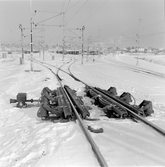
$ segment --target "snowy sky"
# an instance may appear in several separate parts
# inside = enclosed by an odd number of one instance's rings
[[[140,46],[148,47],[150,46],[154,47],[165,48],[165,37],[164,32],[165,32],[164,9],[164,0],[94,0],[31,0],[32,4],[32,13],[36,10],[38,11],[36,15],[33,19],[34,23],[37,23],[41,21],[56,15],[58,13],[47,13],[50,12],[59,12],[67,11],[65,17],[65,24],[67,28],[81,28],[84,24],[85,28],[85,43],[90,36],[92,41],[92,42],[99,41],[110,41],[111,44],[115,44],[119,47],[132,46],[136,46],[138,45],[136,41],[137,37],[138,31],[140,32]],[[19,43],[21,33],[19,28],[19,24],[21,24],[26,28],[30,28],[30,1],[26,0],[0,0],[0,18],[1,22],[0,31],[0,39],[1,43],[8,42]],[[45,32],[39,32],[42,30],[34,30],[34,41],[38,41],[41,40],[41,36],[45,33],[46,42],[49,44],[54,44],[61,43],[63,34],[62,28],[45,26]],[[48,25],[62,25],[62,15],[59,16],[42,23]],[[25,37],[24,41],[30,44],[30,29],[26,29],[24,32]],[[66,30],[64,34],[66,36],[72,36],[76,37],[74,34],[67,30]],[[80,31],[71,30],[76,34],[81,35]],[[71,38],[66,37],[67,42]],[[76,41],[75,38],[70,41]]]

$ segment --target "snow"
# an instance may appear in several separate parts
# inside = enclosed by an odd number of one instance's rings
[[[0,58],[0,167],[30,167],[75,166],[99,166],[92,150],[77,122],[61,123],[42,122],[36,115],[39,108],[39,103],[28,103],[28,108],[16,108],[14,104],[9,104],[9,99],[14,99],[18,93],[27,93],[27,98],[39,99],[41,91],[45,85],[51,89],[56,89],[59,85],[55,78],[48,69],[38,64],[33,63],[35,72],[30,72],[30,63],[27,59],[23,65],[19,65],[19,55],[15,55],[15,59],[10,58],[4,59]],[[119,95],[124,92],[130,92],[136,100],[137,105],[144,99],[153,101],[154,114],[146,119],[165,130],[165,79],[160,77],[137,72],[132,70],[132,66],[135,68],[139,67],[158,72],[164,73],[165,69],[165,65],[156,62],[165,62],[165,56],[142,56],[148,59],[152,59],[152,61],[146,61],[138,58],[138,65],[136,56],[128,55],[119,55],[95,56],[95,60],[93,63],[93,57],[89,55],[89,60],[84,59],[83,66],[80,61],[80,56],[75,56],[71,55],[65,56],[64,62],[68,62],[72,59],[78,59],[71,67],[72,73],[89,85],[107,89],[111,86],[115,86]],[[104,133],[94,133],[90,132],[99,149],[107,162],[108,166],[165,166],[165,141],[164,137],[142,123],[137,123],[127,119],[123,120],[110,119],[104,116],[103,111],[96,106],[93,105],[91,100],[84,95],[84,84],[75,81],[64,73],[60,72],[58,73],[63,80],[63,84],[66,84],[77,91],[77,95],[82,96],[85,104],[92,107],[91,113],[91,117],[96,118],[100,117],[100,121],[84,121],[85,125],[97,128],[103,128]],[[45,57],[45,62],[50,63],[59,67],[63,64],[62,56],[55,54],[55,60],[51,60],[51,57],[48,52]],[[123,68],[115,62],[125,63],[127,67]],[[69,62],[67,66],[63,66],[64,70],[68,70]],[[39,59],[37,53],[34,59]]]

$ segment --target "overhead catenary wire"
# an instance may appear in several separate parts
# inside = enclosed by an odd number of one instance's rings
[[[106,4],[108,0],[106,0],[100,7],[91,14],[91,16],[86,19],[82,24],[83,26],[95,13],[99,10]]]
[[[69,10],[80,2],[82,0],[77,1],[74,5],[73,5],[66,10],[68,11]]]
[[[149,25],[141,26],[140,30],[139,28],[135,28],[135,29],[122,32],[117,33],[112,35],[112,36],[116,36],[120,34],[131,34],[137,32],[138,30],[141,31],[146,29],[151,28],[155,26],[158,26],[158,24],[162,24],[163,22],[163,20],[158,21],[153,23],[147,24]]]
[[[86,0],[86,1],[77,11],[67,22],[66,25],[73,19],[76,15],[85,5],[88,1],[89,0]]]
[[[66,8],[65,13],[66,13],[70,4],[70,0],[69,0],[68,4]]]
[[[76,3],[71,6],[71,0],[68,0],[68,4],[64,6],[64,5],[63,3],[63,8],[66,7],[63,11],[63,13],[61,10],[60,14],[62,15],[68,11],[73,7],[77,5],[80,1],[81,3],[81,0],[77,1]],[[157,21],[159,22],[152,23],[148,25],[142,26],[141,25],[140,31],[142,31],[146,29],[150,28],[162,23],[162,21]],[[92,16],[108,2],[108,0],[104,1],[106,2],[102,2],[104,3],[99,6],[101,7],[99,7],[85,20],[83,24],[90,20]],[[70,18],[66,24],[68,24],[76,15],[81,9],[89,0],[85,1],[83,2],[85,2],[75,14]],[[139,30],[138,29],[137,27],[136,29],[129,31],[123,32],[123,33],[128,35],[129,33],[131,34]],[[49,36],[56,31],[58,31],[62,26],[62,24],[60,24],[59,27],[54,30],[48,34],[47,35]],[[151,36],[154,36],[151,34],[147,34],[144,36],[142,35],[141,37],[143,38]],[[41,12],[49,13],[50,12],[44,11],[38,11]],[[163,35],[163,32],[159,32],[161,33],[157,33],[158,35],[162,33]],[[48,26],[53,27],[53,25],[46,25]],[[133,36],[132,35],[132,40],[135,40]],[[64,3],[66,3],[66,0],[65,1]],[[52,18],[47,18],[49,19],[53,18],[51,17]],[[45,22],[47,20],[46,18]],[[120,33],[116,34],[117,35]],[[125,36],[127,35],[122,35]],[[112,36],[114,36],[113,34]],[[130,36],[129,38],[131,38]]]
[[[48,36],[55,32],[56,31],[58,31],[62,26],[63,28],[63,20],[62,18],[62,22],[59,18],[59,27],[54,30],[48,34],[46,35]],[[65,2],[64,0],[61,10],[60,14],[61,12],[62,14],[62,15],[67,11],[63,12],[64,10]],[[60,24],[60,20],[61,22]],[[68,5],[69,5],[69,4],[68,3]]]
[[[141,35],[141,39],[142,37],[143,39],[149,37],[151,37],[157,35],[165,34],[165,31],[161,31],[163,32],[150,33],[150,34]],[[122,39],[123,43],[125,41],[135,41],[137,39],[129,38],[131,39],[123,40]]]
[[[37,10],[37,12],[42,13],[59,13],[61,12],[56,12],[44,11]]]
[[[39,24],[52,19],[59,16],[64,14],[64,12],[62,12],[64,7],[65,1],[64,1],[61,11],[59,14],[46,19],[41,21],[35,24],[38,25],[39,25]],[[46,35],[49,36],[53,34],[51,33],[53,33],[62,27],[62,24],[58,24],[60,25],[45,25],[43,26],[54,27],[52,26],[57,27],[55,26],[59,27],[57,28],[48,34]],[[39,12],[44,12],[49,13],[46,11],[41,11]],[[68,3],[68,5],[69,5],[69,4]]]
[[[35,24],[37,25],[44,22],[54,18],[59,16],[63,14],[64,13],[59,13],[59,14],[46,19],[41,21]]]

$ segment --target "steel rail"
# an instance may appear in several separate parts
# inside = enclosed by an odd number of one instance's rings
[[[77,111],[74,104],[73,103],[67,92],[66,88],[64,88],[63,84],[61,82],[62,79],[50,68],[44,65],[44,63],[41,64],[41,65],[47,68],[55,75],[63,90],[63,94],[64,92],[66,96],[67,97],[70,104],[79,122],[81,128],[86,138],[90,144],[94,153],[96,156],[99,163],[101,167],[108,167],[108,166],[104,158],[98,148],[96,144],[92,138],[85,125],[84,124]],[[59,67],[57,72],[59,72],[59,71],[62,66],[60,66],[60,69]]]
[[[138,67],[124,63],[114,60],[108,59],[108,62],[106,63],[109,63],[115,66],[119,66],[121,68],[125,68],[127,70],[134,70],[132,71],[137,72],[143,74],[148,74],[150,76],[155,76],[162,79],[163,78],[165,78],[165,74],[163,73],[157,72],[150,70],[144,69],[146,68]]]
[[[150,122],[144,118],[135,113],[136,111],[138,114],[138,109],[134,108],[135,107],[128,105],[130,104],[125,103],[122,101],[114,97],[113,97],[107,93],[97,89],[91,87],[92,89],[93,90],[108,100],[114,101],[112,102],[114,103],[120,107],[127,110],[130,114],[139,120],[152,128],[162,135],[165,136],[165,130],[161,128]]]
[[[61,70],[62,71],[69,75],[74,79],[77,81],[82,83],[90,88],[94,91],[98,93],[99,94],[101,94],[104,98],[108,99],[106,98],[109,98],[109,100],[117,105],[122,108],[127,110],[132,116],[139,120],[153,129],[162,135],[165,136],[165,130],[150,122],[143,118],[134,112],[137,112],[138,110],[134,108],[134,107],[127,104],[112,96],[111,96],[108,94],[104,92],[104,93],[97,90],[91,86],[90,86],[76,77],[77,76],[74,76],[70,69],[71,65],[69,68],[69,70],[70,74],[65,71]]]
[[[82,129],[86,137],[92,148],[92,149],[94,152],[97,158],[99,163],[101,166],[102,167],[108,167],[108,166],[104,158],[98,148],[91,136],[84,124],[77,111],[74,105],[67,92],[66,88],[64,88],[64,91],[72,107],[77,118],[79,122],[80,126]]]
[[[134,117],[139,120],[153,129],[157,132],[165,137],[165,130],[159,127],[151,122],[150,122],[144,118],[143,118],[134,112],[137,112],[138,114],[138,109],[134,108],[134,107],[129,105],[126,103],[125,103],[122,101],[112,96],[107,93],[100,91],[96,89],[91,86],[90,86],[76,77],[71,73],[71,70],[69,70],[70,72],[70,76],[74,78],[75,80],[80,82],[92,89],[94,91],[101,95],[108,100],[112,102],[122,108],[127,110],[128,112],[129,113]]]

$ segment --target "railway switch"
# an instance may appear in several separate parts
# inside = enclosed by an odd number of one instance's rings
[[[76,91],[75,91],[71,89],[66,85],[64,87],[72,100],[78,111],[82,119],[85,119],[90,116],[90,114],[88,110],[84,104],[82,100],[82,97],[76,95]]]
[[[144,100],[138,105],[131,105],[132,99],[133,98],[135,103],[135,100],[133,96],[129,93],[127,92],[123,92],[120,96],[116,96],[117,94],[115,87],[111,87],[107,90],[99,89],[101,88],[96,88],[97,91],[88,87],[87,86],[85,91],[87,96],[91,98],[94,100],[93,104],[97,105],[97,106],[102,108],[107,117],[112,118],[132,118],[131,114],[124,108],[126,107],[122,107],[121,104],[131,109],[132,109],[133,112],[141,116],[145,117],[149,116],[154,112],[151,101]],[[103,96],[98,93],[101,92],[101,94],[105,94],[107,97],[108,95],[113,97],[108,100],[104,95]],[[119,104],[113,102],[115,101],[113,100],[118,101]]]

